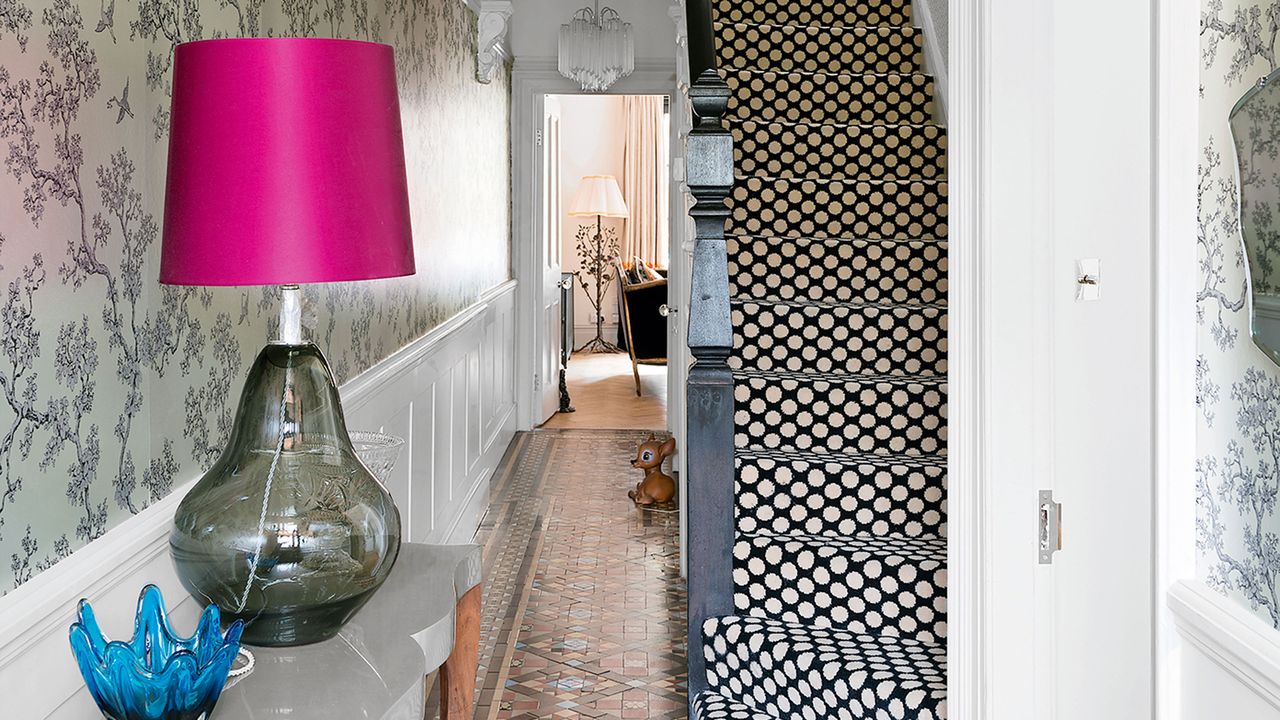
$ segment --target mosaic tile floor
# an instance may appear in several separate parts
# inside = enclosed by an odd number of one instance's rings
[[[676,513],[637,510],[625,494],[642,476],[628,462],[647,433],[636,431],[541,430],[518,435],[494,481],[491,506],[476,540],[485,545],[486,587],[482,618],[480,693],[475,717],[479,720],[551,718],[630,718],[673,719],[685,717],[685,588],[679,574],[678,519]]]

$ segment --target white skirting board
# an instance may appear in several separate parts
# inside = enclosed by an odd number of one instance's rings
[[[406,541],[446,544],[470,541],[487,506],[490,480],[515,430],[515,281],[494,288],[471,307],[340,388],[349,429],[380,430],[406,438],[406,446],[388,484],[402,514],[402,530]],[[55,566],[0,599],[0,718],[94,720],[101,718],[85,691],[66,638],[79,597],[89,598],[107,635],[125,639],[131,631],[134,604],[142,587],[151,582],[161,588],[182,631],[193,629],[199,609],[178,583],[168,552],[168,532],[176,506],[192,485],[193,480]]]

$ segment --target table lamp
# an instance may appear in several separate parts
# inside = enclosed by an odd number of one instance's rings
[[[621,352],[618,347],[604,338],[602,305],[604,296],[613,279],[609,272],[610,264],[618,254],[618,242],[614,228],[603,229],[602,217],[629,218],[629,213],[616,179],[612,176],[592,175],[583,177],[570,205],[569,217],[596,217],[594,233],[589,225],[580,226],[576,239],[577,251],[583,262],[583,269],[574,274],[595,310],[596,336],[578,349],[596,353]],[[587,277],[594,279],[594,288],[588,286]]]
[[[165,284],[209,286],[282,285],[279,337],[260,352],[246,380],[228,443],[216,462],[185,497],[176,512],[169,545],[181,582],[199,602],[216,604],[228,621],[245,620],[244,642],[259,645],[300,645],[331,638],[388,576],[400,546],[400,516],[391,496],[356,456],[346,428],[334,378],[319,348],[301,337],[300,283],[351,281],[409,275],[415,272],[402,133],[392,47],[383,44],[331,39],[267,38],[207,40],[182,44],[175,48],[170,136],[160,279]]]

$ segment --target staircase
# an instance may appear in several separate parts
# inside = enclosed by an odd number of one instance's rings
[[[691,624],[690,714],[703,720],[821,718],[924,720],[945,717],[946,673],[946,131],[933,121],[933,83],[923,71],[922,35],[911,23],[910,0],[707,0],[705,16],[690,5],[690,42],[696,82],[690,93],[703,121],[690,144],[690,166],[727,136],[733,147],[731,183],[690,182],[700,206],[695,288],[695,316],[725,290],[710,263],[722,262],[732,346],[690,340],[699,364],[690,375],[690,440]],[[707,398],[732,391],[732,415],[707,410]],[[716,554],[731,547],[732,577],[716,574]],[[717,419],[732,422],[731,446],[710,426]],[[699,29],[711,50],[696,58]]]

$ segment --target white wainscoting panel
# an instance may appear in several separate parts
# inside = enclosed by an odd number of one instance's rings
[[[424,338],[345,385],[342,389],[348,429],[378,430],[403,437],[408,441],[394,474],[387,484],[401,509],[405,539],[413,542],[442,543],[466,542],[472,536],[487,502],[488,482],[514,432],[514,318],[515,282],[497,287],[478,303]]]
[[[1280,720],[1280,632],[1252,613],[1198,581],[1181,581],[1169,592],[1168,603],[1178,630],[1185,640],[1181,665],[1181,712],[1177,714],[1180,720],[1216,720],[1227,718],[1258,720]]]
[[[349,429],[380,430],[406,438],[407,444],[388,485],[400,508],[406,540],[445,544],[470,541],[487,504],[489,481],[515,431],[514,327],[516,286],[514,280],[491,290],[477,303],[341,388]],[[131,634],[133,611],[140,588],[152,582],[161,588],[181,630],[194,628],[199,608],[180,586],[169,557],[167,540],[173,512],[194,481],[176,488],[171,495],[124,522],[50,570],[0,598],[0,717],[4,720],[101,720],[74,665],[67,637],[78,598],[87,597],[94,606],[105,633],[116,639]]]

